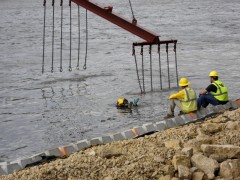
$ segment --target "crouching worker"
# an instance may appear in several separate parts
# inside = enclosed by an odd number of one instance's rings
[[[130,102],[125,98],[121,97],[120,99],[119,97],[116,105],[117,109],[130,109],[134,106],[137,106],[137,104],[139,100],[139,98],[135,99],[134,100]]]
[[[226,86],[219,80],[219,77],[217,71],[211,71],[209,75],[210,81],[211,84],[205,89],[203,90],[199,93],[199,97],[197,101],[198,105],[198,109],[202,108],[201,107],[205,108],[210,104],[214,105],[226,104],[228,101],[228,90]]]
[[[180,113],[178,114],[182,114],[192,112],[197,110],[197,99],[196,92],[188,85],[190,84],[187,78],[181,78],[179,82],[179,86],[183,89],[175,94],[173,94],[169,97],[170,101],[170,106],[168,112],[168,114],[164,117],[165,119],[169,118],[174,117],[174,110],[176,106],[180,109]]]

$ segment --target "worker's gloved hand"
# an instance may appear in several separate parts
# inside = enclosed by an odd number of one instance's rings
[[[138,101],[139,103],[139,98],[135,99],[133,101],[133,106],[137,106]]]

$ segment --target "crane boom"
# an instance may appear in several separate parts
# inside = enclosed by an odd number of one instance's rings
[[[158,43],[159,41],[159,35],[156,34],[138,25],[136,20],[130,21],[112,12],[112,7],[102,7],[94,3],[90,0],[71,0],[71,1],[84,8],[105,19],[116,25],[141,38],[150,43]]]

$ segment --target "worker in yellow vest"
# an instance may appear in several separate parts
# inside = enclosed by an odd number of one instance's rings
[[[164,117],[165,119],[169,118],[174,117],[174,110],[176,106],[180,109],[180,114],[192,112],[197,110],[197,99],[196,92],[188,85],[190,84],[187,78],[181,78],[179,82],[179,86],[181,86],[182,90],[174,94],[173,94],[169,97],[170,101],[170,106],[168,112],[168,114]]]
[[[205,89],[200,92],[199,97],[197,101],[198,105],[198,109],[200,109],[202,107],[206,108],[209,104],[215,105],[226,104],[228,101],[228,90],[226,86],[218,79],[219,77],[217,71],[211,71],[209,75],[211,84]]]

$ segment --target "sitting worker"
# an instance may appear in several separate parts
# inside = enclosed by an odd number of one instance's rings
[[[201,91],[197,100],[198,108],[199,109],[202,107],[206,108],[209,104],[215,105],[226,104],[228,101],[228,90],[226,86],[219,80],[218,79],[218,73],[215,71],[211,71],[209,75],[211,84],[204,90]]]
[[[165,119],[169,118],[174,117],[174,110],[176,106],[180,109],[180,111],[179,115],[183,113],[187,113],[192,112],[197,110],[197,99],[196,92],[188,85],[190,84],[187,78],[181,78],[179,82],[179,86],[181,86],[182,90],[175,94],[173,94],[169,97],[170,101],[170,106],[168,112],[168,114],[164,117]]]

